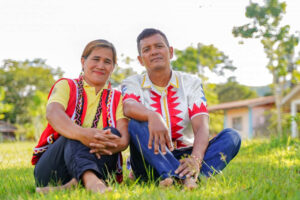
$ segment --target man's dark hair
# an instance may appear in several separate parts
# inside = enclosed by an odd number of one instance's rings
[[[157,29],[151,28],[147,28],[145,29],[138,35],[137,40],[137,46],[139,55],[141,54],[140,41],[143,39],[151,36],[157,34],[161,35],[164,39],[168,47],[169,47],[169,43],[167,38],[165,34],[161,31]]]

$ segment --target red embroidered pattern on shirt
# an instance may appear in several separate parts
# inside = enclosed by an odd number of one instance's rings
[[[154,108],[156,109],[154,110],[162,115],[161,105],[160,102],[161,96],[158,94],[152,91],[150,91],[152,95],[151,96],[152,101],[156,102],[150,105],[150,106]]]
[[[170,118],[171,126],[172,140],[176,140],[184,135],[178,132],[184,128],[178,124],[183,120],[183,119],[177,116],[183,111],[176,109],[176,107],[181,103],[177,102],[178,103],[174,102],[180,97],[176,97],[176,91],[172,91],[173,87],[171,85],[168,89],[167,99],[168,105],[169,114]]]
[[[195,114],[202,113],[208,113],[206,106],[202,103],[201,104],[199,107],[195,104],[193,104],[193,106],[192,111],[190,108],[189,111],[189,115],[191,119]]]
[[[127,99],[134,99],[139,102],[140,102],[140,96],[137,96],[133,94],[125,94],[124,99],[123,97],[123,101]]]

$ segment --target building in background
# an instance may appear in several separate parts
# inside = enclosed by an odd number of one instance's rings
[[[16,139],[15,135],[15,131],[18,129],[16,127],[6,122],[2,121],[0,121],[0,142],[4,141],[5,140],[11,140],[11,141]]]
[[[297,113],[299,116],[300,108],[300,84],[297,84],[282,100],[282,107],[285,113],[286,112],[290,112],[291,115],[293,119],[291,123],[291,136],[294,137],[298,137],[299,135],[299,130],[297,124],[297,119],[296,121]],[[298,119],[299,120],[300,122],[300,119]]]
[[[255,136],[262,135],[267,132],[268,122],[268,116],[266,115],[266,111],[270,111],[271,109],[275,108],[275,100],[274,96],[269,96],[265,97],[261,97],[253,99],[242,100],[238,101],[228,102],[208,107],[208,111],[211,112],[220,111],[224,111],[224,128],[233,128],[239,131],[243,139],[251,139]]]

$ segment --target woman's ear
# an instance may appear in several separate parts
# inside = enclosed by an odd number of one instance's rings
[[[82,70],[84,67],[85,58],[83,57],[81,58]]]

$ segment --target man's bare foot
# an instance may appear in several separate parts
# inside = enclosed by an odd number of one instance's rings
[[[198,186],[196,182],[197,182],[197,179],[191,178],[186,178],[183,182],[184,187],[189,190],[193,190],[194,189],[198,187],[196,186]]]
[[[103,180],[98,178],[95,174],[95,173],[91,171],[87,171],[83,174],[82,178],[85,188],[90,191],[96,193],[100,192],[101,193],[102,193],[113,190],[109,187],[107,187]]]
[[[161,181],[160,180],[159,186],[162,187],[168,187],[172,185],[173,183],[173,179],[169,177],[165,179]]]
[[[72,179],[67,183],[66,184],[61,186],[57,186],[51,187],[52,186],[44,187],[37,187],[36,190],[37,193],[41,193],[46,194],[53,191],[57,191],[67,189],[73,187],[71,186],[76,186],[78,183],[76,179],[74,178]]]

